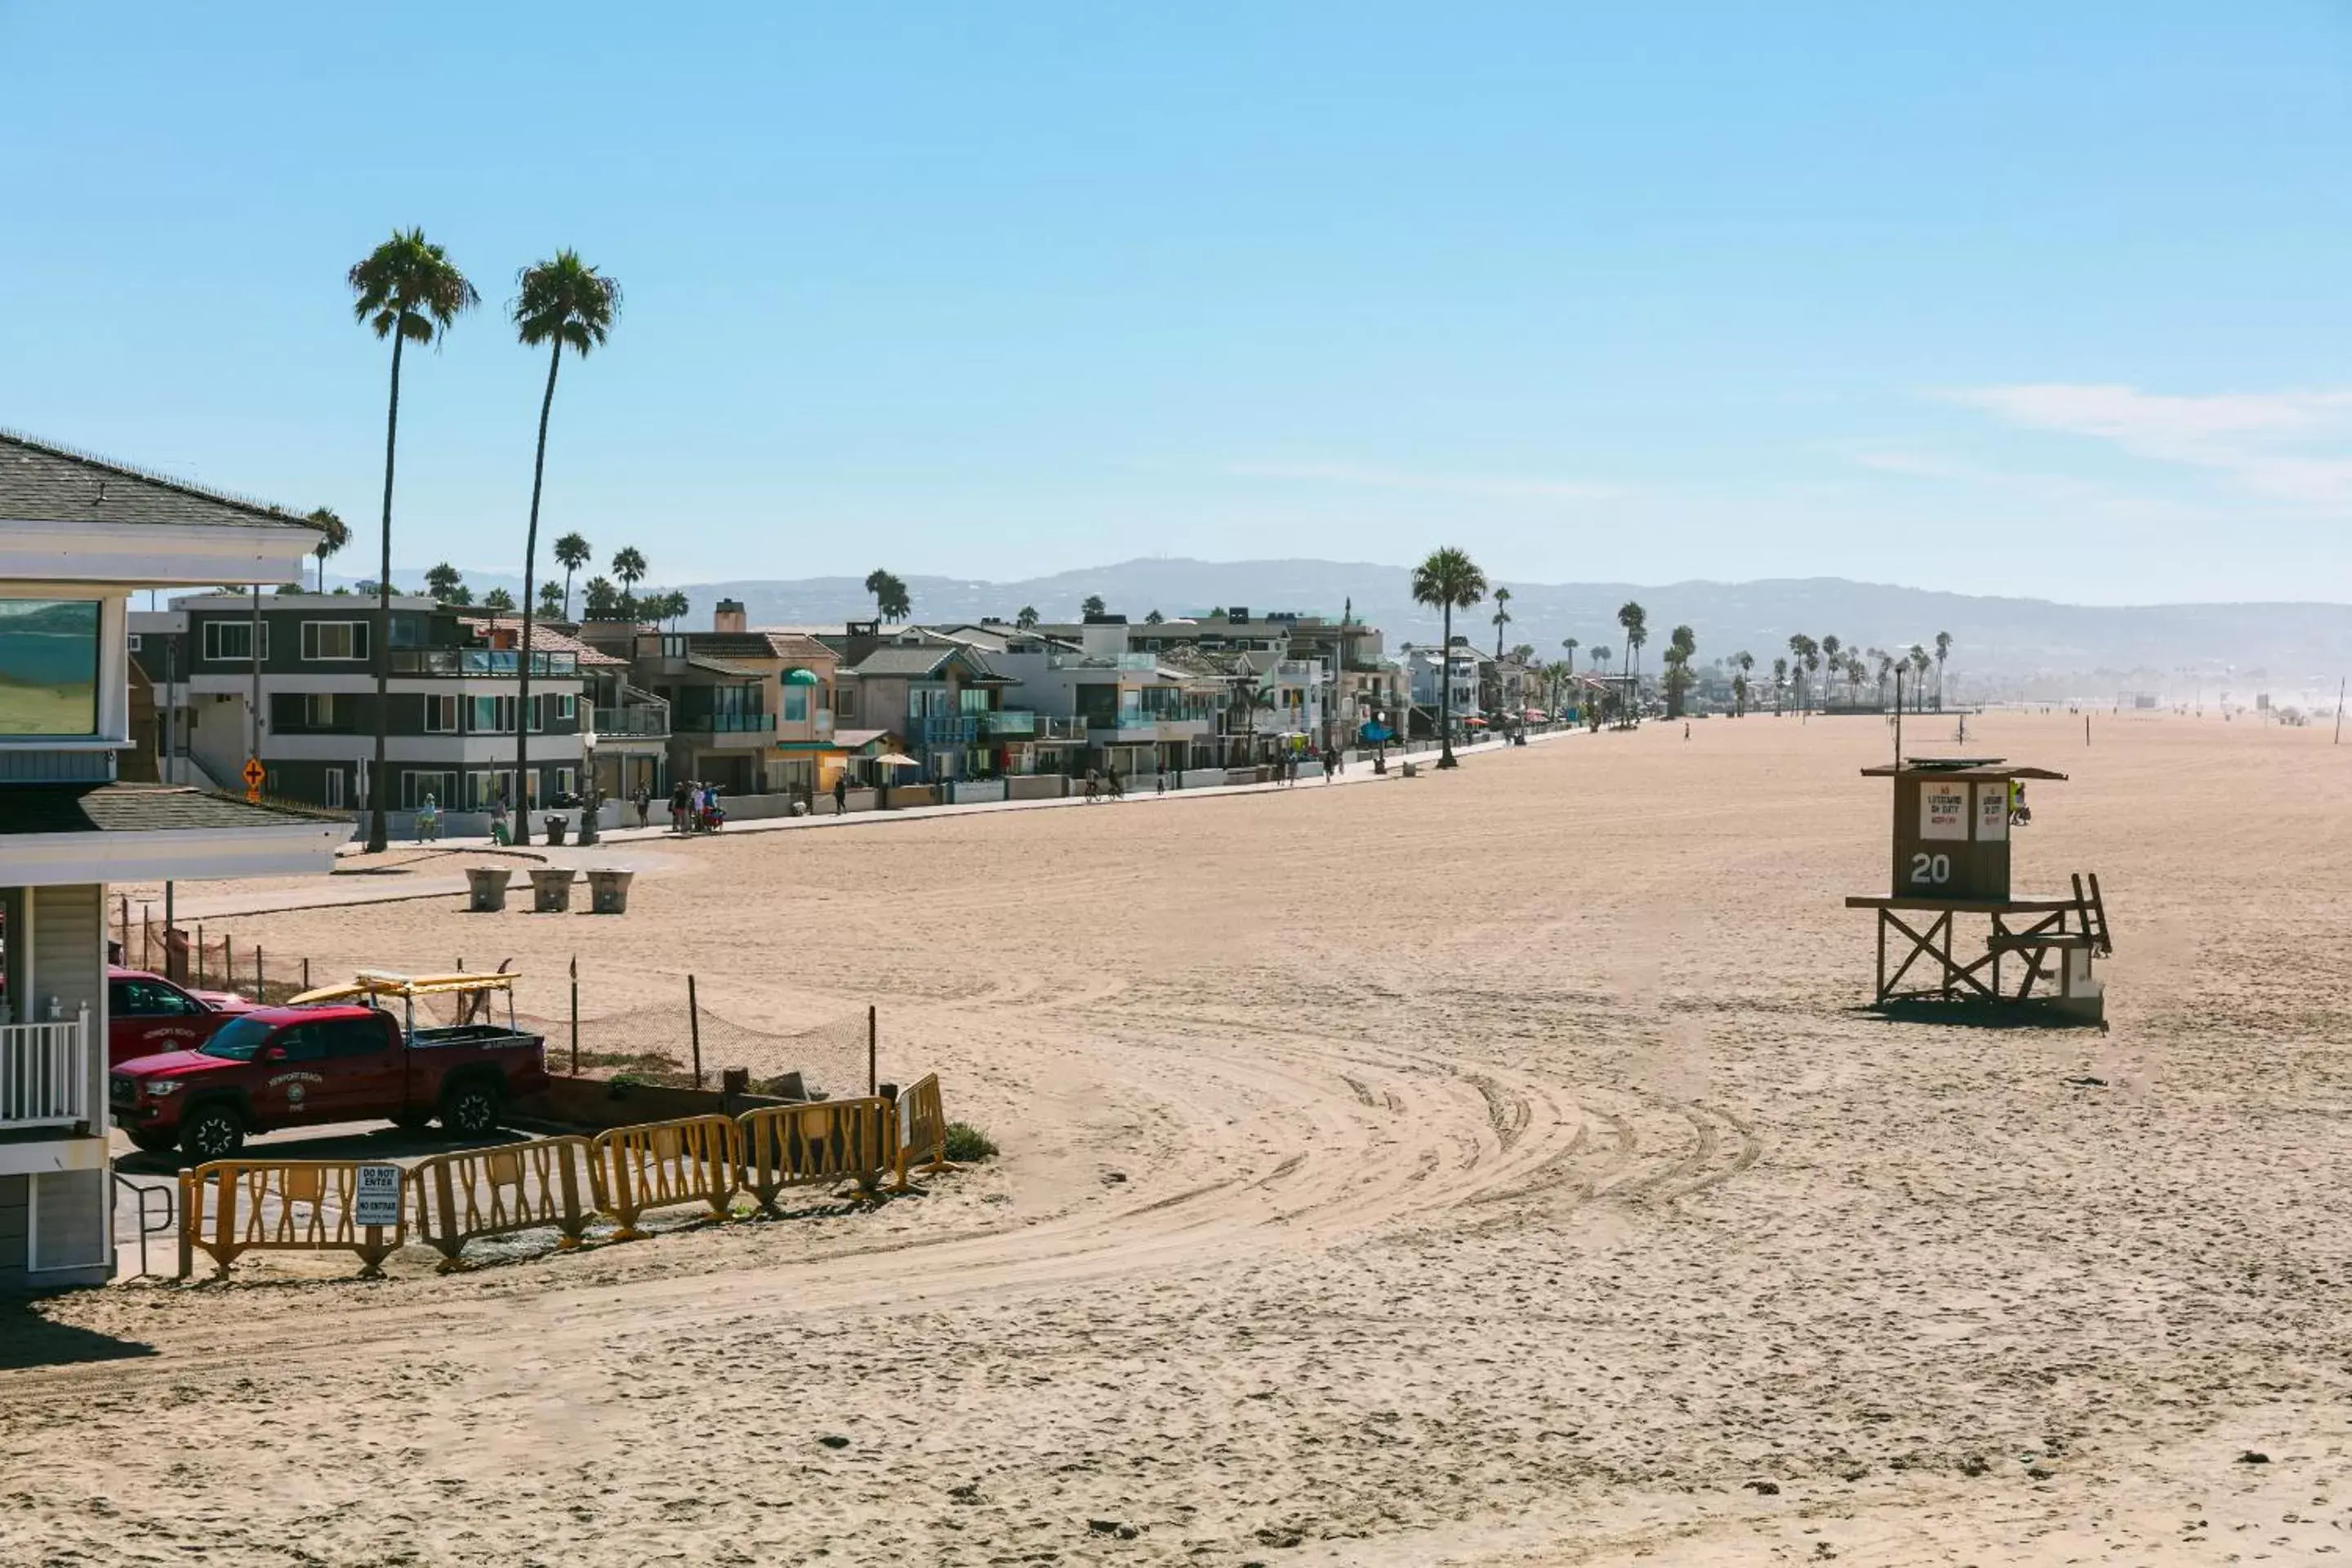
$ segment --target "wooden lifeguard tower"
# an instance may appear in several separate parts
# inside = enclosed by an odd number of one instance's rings
[[[2074,874],[2070,895],[2015,895],[2011,889],[2011,836],[2032,819],[2023,799],[2025,782],[2063,781],[2066,775],[2046,769],[2008,764],[2003,759],[1906,758],[1898,763],[1864,768],[1863,776],[1893,780],[1892,893],[1847,897],[1846,907],[1877,910],[1876,1005],[1930,1000],[2044,1009],[2078,1021],[2097,1022],[2103,1018],[2103,988],[2093,962],[2113,952],[2096,875]],[[1984,947],[1956,950],[1956,928],[1962,916],[1990,916]],[[2016,977],[2013,989],[2004,973],[2004,961]]]

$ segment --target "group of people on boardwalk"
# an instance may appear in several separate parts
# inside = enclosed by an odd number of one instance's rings
[[[1100,799],[1115,800],[1123,798],[1124,785],[1115,764],[1099,771],[1089,766],[1086,775],[1085,801],[1091,803]]]
[[[717,831],[725,822],[725,813],[719,799],[719,786],[698,781],[681,780],[675,784],[670,798],[671,831],[680,834],[693,834]]]

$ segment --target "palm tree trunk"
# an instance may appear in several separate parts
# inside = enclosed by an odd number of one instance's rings
[[[1439,768],[1451,768],[1456,765],[1451,743],[1451,600],[1443,606],[1441,652],[1439,664],[1441,707],[1441,757],[1437,764]]]
[[[528,751],[530,685],[530,658],[534,616],[536,541],[541,506],[547,434],[561,360],[562,338],[556,336],[539,423],[530,508],[528,525],[520,647],[518,668],[516,798],[512,805],[513,841],[518,846],[531,842],[527,804],[530,797]]]
[[[376,679],[373,767],[368,783],[370,822],[366,850],[379,854],[388,847],[388,821],[386,806],[388,736],[389,614],[392,523],[401,361],[404,340],[399,325],[394,326],[387,424],[387,440],[382,507],[382,535],[373,656]]]
[[[563,597],[565,621],[570,621],[570,600],[572,592],[573,571],[568,564],[565,569]]]

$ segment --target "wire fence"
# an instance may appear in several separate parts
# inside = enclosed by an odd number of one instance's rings
[[[239,940],[232,931],[216,924],[209,929],[202,922],[167,924],[146,907],[134,916],[128,898],[118,899],[113,924],[113,962],[131,969],[161,975],[177,984],[196,989],[234,993],[262,1003],[279,1003],[311,988],[310,967],[307,955],[268,951],[258,942]]]

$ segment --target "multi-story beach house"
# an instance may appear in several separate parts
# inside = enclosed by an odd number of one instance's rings
[[[117,759],[140,743],[131,723],[130,595],[135,591],[243,581],[298,583],[318,534],[291,512],[171,480],[27,437],[0,435],[0,1290],[41,1289],[104,1281],[113,1271],[109,1136],[107,890],[109,882],[325,873],[349,826],[323,816],[194,789],[122,782]]]
[[[369,804],[375,712],[375,600],[352,595],[215,593],[173,599],[168,611],[132,613],[139,667],[156,692],[161,742],[170,749],[160,775],[225,787],[237,781],[247,756],[263,763],[265,795],[354,813]],[[533,626],[531,696],[520,710],[520,620],[439,604],[430,597],[402,595],[389,601],[387,807],[404,821],[430,797],[441,812],[488,813],[494,795],[534,807],[573,796],[585,777],[587,720],[583,667],[620,663],[551,627]],[[517,725],[529,723],[530,776],[520,797],[514,791]]]

